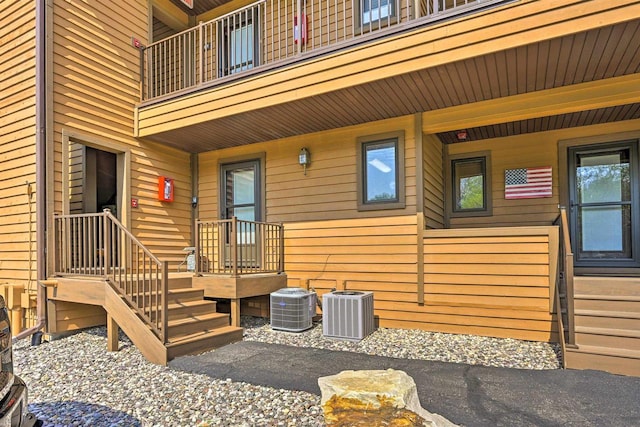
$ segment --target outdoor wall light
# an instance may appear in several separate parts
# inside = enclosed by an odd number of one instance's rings
[[[306,170],[307,166],[311,163],[309,150],[304,147],[300,149],[299,156],[299,164],[303,166],[304,170],[304,174],[306,177]]]

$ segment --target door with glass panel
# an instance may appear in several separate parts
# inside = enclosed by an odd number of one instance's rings
[[[572,242],[576,266],[593,267],[637,267],[639,259],[638,254],[638,183],[637,142],[629,142],[608,145],[577,147],[570,150],[570,195]]]
[[[238,248],[236,252],[239,267],[245,268],[258,267],[260,258],[259,231],[255,223],[261,221],[261,204],[260,163],[258,159],[239,163],[221,165],[221,217],[226,220],[235,217],[239,220],[235,235],[235,241]],[[225,232],[224,241],[225,264],[230,268],[233,260],[232,248],[233,241],[231,231],[228,227]]]

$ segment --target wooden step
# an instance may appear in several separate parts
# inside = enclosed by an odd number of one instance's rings
[[[168,336],[170,340],[193,334],[207,332],[211,330],[229,325],[229,314],[223,313],[214,313],[216,312],[181,318],[168,321]]]
[[[576,344],[579,346],[593,346],[632,350],[633,351],[640,351],[640,330],[600,328],[576,326],[575,330],[576,338]]]
[[[640,376],[640,351],[594,346],[581,345],[577,348],[567,348],[565,355],[565,367],[571,369],[594,369],[622,375]]]
[[[193,316],[201,315],[216,312],[217,303],[215,301],[201,300],[196,300],[192,301],[188,301],[175,303],[168,305],[169,320],[173,320]],[[152,320],[156,319],[152,312],[151,318]]]
[[[216,348],[238,341],[242,340],[243,336],[243,329],[238,327],[228,326],[217,328],[215,330],[187,335],[170,340],[170,343],[166,345],[169,360],[179,356],[190,354],[196,354]]]
[[[181,276],[175,276],[169,275],[169,289],[192,288],[192,274],[191,274],[187,276],[179,275]]]
[[[574,297],[574,310],[590,310],[618,312],[640,313],[640,297],[626,296],[594,295],[576,294]]]
[[[575,310],[575,323],[576,327],[601,328],[640,330],[640,313],[624,312],[616,312],[601,310]]]
[[[182,288],[178,289],[168,289],[168,304],[184,303],[190,301],[202,301],[204,297],[204,291],[200,289],[188,288]],[[140,297],[145,299],[145,305],[149,305],[151,298],[149,293],[147,293]],[[138,299],[135,296],[134,300]]]
[[[633,296],[640,297],[640,277],[606,277],[584,276],[574,277],[574,294],[597,295],[606,295]]]

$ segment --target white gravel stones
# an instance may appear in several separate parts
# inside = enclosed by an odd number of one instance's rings
[[[236,382],[216,380],[206,376],[175,371],[149,363],[144,358],[125,336],[121,336],[121,351],[113,353],[106,352],[106,328],[96,328],[35,347],[30,347],[27,339],[14,345],[15,371],[29,385],[29,409],[49,426],[256,426],[323,426],[323,418],[319,397],[305,392],[282,390]]]
[[[245,329],[244,340],[303,347],[311,347],[331,350],[348,351],[397,358],[431,360],[489,366],[528,369],[558,369],[560,365],[560,350],[558,345],[554,344],[511,339],[437,333],[418,330],[394,329],[380,328],[360,342],[355,342],[325,338],[322,333],[322,324],[316,324],[309,330],[299,333],[294,333],[272,330],[267,319],[248,317],[243,317],[242,322]]]
[[[123,334],[120,338],[120,352],[106,352],[106,328],[95,328],[32,348],[26,339],[14,345],[15,371],[29,386],[29,409],[49,426],[263,426],[298,426],[309,427],[323,425],[320,397],[305,392],[282,390],[236,382],[216,380],[206,376],[176,371],[149,363]],[[492,366],[534,369],[555,369],[559,367],[557,346],[551,344],[474,336],[433,333],[417,330],[379,329],[359,343],[323,338],[321,324],[303,333],[272,331],[266,319],[242,317],[246,340],[354,352],[391,357],[445,361]]]

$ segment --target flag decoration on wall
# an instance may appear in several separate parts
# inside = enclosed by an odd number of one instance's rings
[[[511,169],[505,170],[505,199],[543,198],[552,196],[552,166],[546,167]]]

